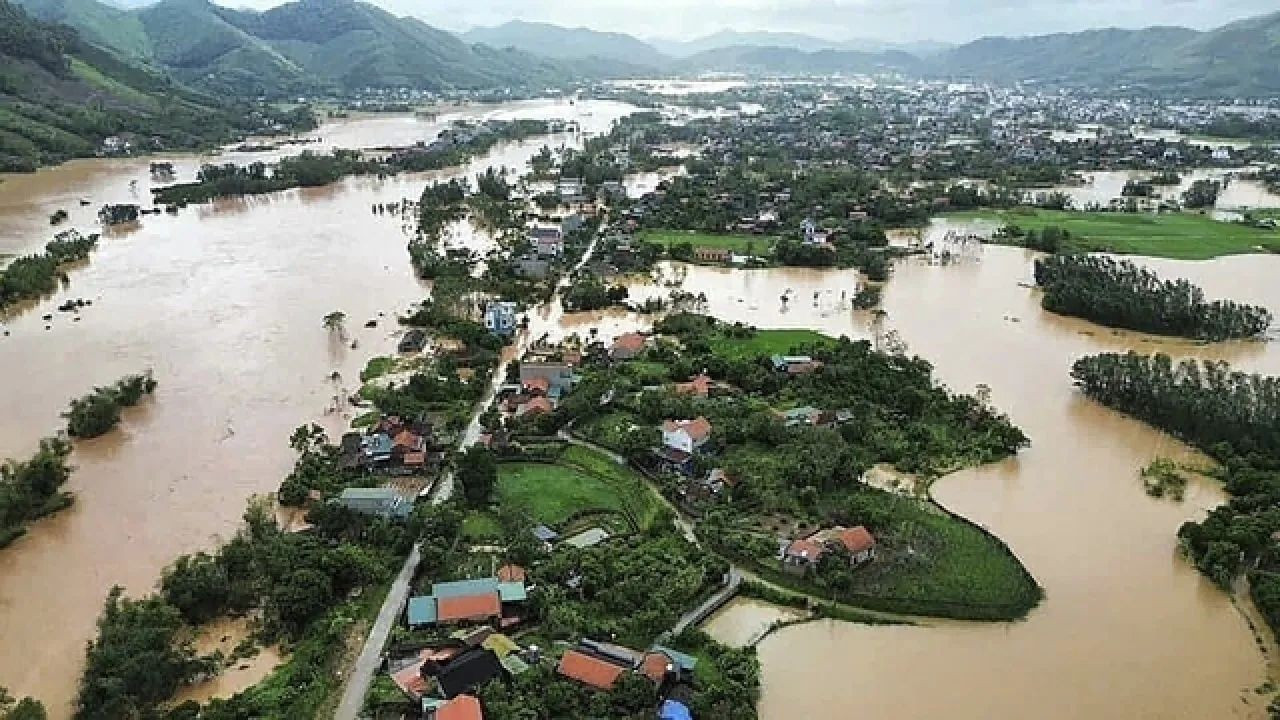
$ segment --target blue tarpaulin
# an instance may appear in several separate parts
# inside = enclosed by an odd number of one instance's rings
[[[692,716],[688,708],[683,704],[677,701],[668,699],[662,705],[659,712],[659,716],[660,720],[692,720]]]

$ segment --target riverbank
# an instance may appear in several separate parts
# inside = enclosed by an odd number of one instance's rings
[[[1145,213],[1053,211],[1027,208],[1008,210],[985,210],[951,213],[941,216],[950,221],[978,221],[1006,225],[1016,225],[1024,230],[1057,227],[1067,230],[1071,235],[1061,250],[1069,252],[1102,252],[1186,260],[1205,260],[1232,254],[1271,253],[1280,252],[1280,231],[1254,228],[1235,223],[1220,222],[1207,215],[1186,212],[1153,214]],[[991,242],[1002,243],[1000,237],[993,237]]]

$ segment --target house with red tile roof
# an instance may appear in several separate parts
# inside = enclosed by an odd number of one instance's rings
[[[574,649],[570,649],[562,656],[556,671],[563,676],[601,690],[611,690],[622,675],[630,669],[609,660]]]
[[[483,714],[481,704],[475,696],[465,695],[459,695],[436,709],[430,720],[483,720]]]
[[[704,398],[709,396],[711,390],[715,383],[711,378],[704,373],[699,375],[684,383],[677,383],[674,387],[675,393],[683,395],[691,395]]]
[[[800,573],[817,566],[820,559],[832,546],[842,546],[850,554],[850,563],[856,566],[873,559],[875,555],[876,539],[864,526],[846,528],[838,526],[821,530],[806,538],[794,540],[784,545],[781,552],[781,558],[784,570]]]
[[[709,420],[702,416],[692,420],[666,420],[661,427],[663,444],[667,447],[676,449],[686,453],[692,453],[706,443],[712,433],[712,426]]]
[[[646,346],[648,339],[645,335],[638,333],[626,333],[616,338],[610,349],[610,357],[615,360],[629,360],[634,358],[642,352]]]

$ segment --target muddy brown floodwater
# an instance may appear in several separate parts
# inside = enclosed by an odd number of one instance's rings
[[[76,443],[72,461],[78,468],[67,485],[78,497],[74,507],[34,525],[28,535],[0,553],[0,687],[44,700],[54,718],[68,717],[84,652],[108,589],[119,583],[135,596],[152,589],[163,567],[181,553],[210,548],[235,530],[249,496],[274,490],[292,463],[287,437],[299,425],[316,420],[337,434],[351,417],[348,411],[330,412],[336,397],[358,388],[358,373],[368,357],[394,351],[397,314],[429,292],[411,273],[401,218],[370,213],[371,204],[418,197],[428,181],[497,166],[520,167],[543,145],[577,144],[582,136],[565,134],[506,145],[458,170],[385,179],[355,178],[325,187],[192,206],[176,216],[148,216],[134,229],[107,231],[88,264],[70,272],[70,286],[18,316],[0,320],[10,335],[0,340],[0,457],[24,457],[62,425],[59,416],[71,398],[126,374],[152,367],[160,386],[154,399],[127,413],[120,429],[94,441]],[[71,213],[67,226],[94,231],[94,211],[104,202],[136,202],[149,197],[149,159],[81,161],[0,182],[0,254],[33,252],[51,236],[47,217],[60,207]],[[218,161],[245,162],[313,149],[382,146],[430,139],[453,117],[578,119],[585,132],[601,132],[630,109],[620,103],[549,101],[470,107],[430,122],[408,116],[356,118],[314,132],[327,142],[261,154],[227,153]],[[348,314],[346,341],[323,329],[320,319],[335,309]],[[54,309],[64,298],[92,299],[78,321]],[[176,156],[178,180],[189,180],[204,157]]]
[[[1003,538],[1045,588],[1047,598],[1025,621],[1006,624],[927,622],[925,627],[875,627],[826,621],[786,628],[759,644],[764,679],[760,715],[767,720],[796,720],[851,717],[902,720],[921,718],[1263,718],[1267,699],[1253,690],[1274,675],[1244,616],[1254,611],[1246,600],[1240,609],[1197,573],[1176,551],[1175,530],[1225,499],[1220,489],[1208,481],[1192,485],[1183,504],[1151,499],[1143,492],[1138,471],[1158,455],[1185,457],[1195,454],[1173,438],[1086,400],[1073,390],[1067,372],[1081,354],[1130,349],[1226,359],[1244,370],[1280,374],[1280,349],[1271,343],[1228,343],[1207,348],[1110,330],[1043,312],[1034,292],[1017,284],[1030,278],[1031,252],[990,246],[975,260],[944,267],[913,259],[900,262],[884,294],[885,327],[898,331],[911,350],[934,363],[940,381],[969,393],[981,382],[991,386],[993,402],[1030,435],[1033,447],[1004,462],[942,478],[933,489],[938,500]],[[783,271],[798,296],[786,313],[766,296],[755,310],[733,298],[774,292],[778,284],[750,275],[691,270],[684,289],[709,293],[715,314],[765,327],[796,326],[798,310],[826,332],[868,336],[867,321],[847,311],[826,317],[808,302],[814,289],[822,293],[846,273]],[[1167,276],[1183,276],[1203,286],[1208,295],[1280,307],[1280,258],[1248,256],[1197,263],[1139,259]],[[717,621],[733,639],[740,624],[722,616]],[[838,676],[815,668],[839,668]]]

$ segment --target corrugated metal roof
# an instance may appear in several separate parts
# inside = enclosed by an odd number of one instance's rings
[[[467,580],[461,580],[433,584],[432,594],[438,598],[453,597],[467,595],[475,595],[498,592],[498,581],[496,577]]]
[[[427,625],[437,623],[437,605],[436,598],[432,596],[421,596],[409,599],[407,610],[407,618],[410,625]]]
[[[340,497],[344,500],[360,500],[383,501],[392,500],[397,497],[397,493],[394,489],[388,488],[347,488],[342,491]]]
[[[527,591],[523,582],[498,582],[498,592],[502,602],[522,602],[527,600]]]
[[[583,548],[593,546],[602,542],[610,537],[609,533],[603,529],[596,527],[584,531],[565,540],[564,543],[574,547]]]

